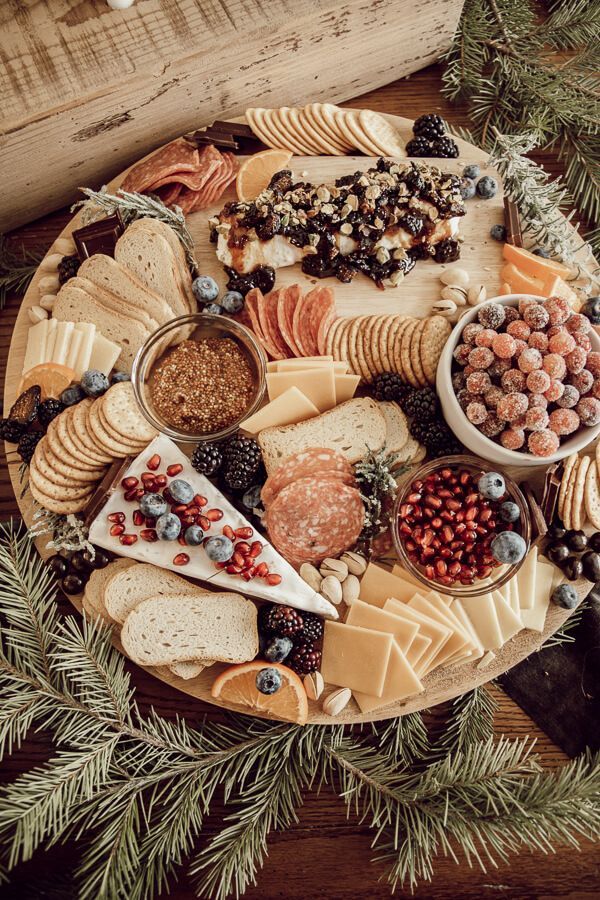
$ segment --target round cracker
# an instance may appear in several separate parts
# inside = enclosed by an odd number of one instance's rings
[[[365,373],[361,363],[360,357],[362,354],[362,347],[358,350],[362,340],[362,332],[363,326],[366,316],[358,316],[353,319],[351,324],[345,334],[345,338],[347,349],[347,356],[353,372],[363,378],[365,377]]]
[[[406,317],[399,325],[395,334],[393,350],[395,371],[399,374],[403,381],[408,384],[409,380],[407,370],[402,358],[402,344],[403,334],[413,320],[411,317]]]
[[[580,459],[578,457],[570,472],[563,507],[563,514],[562,519],[563,523],[567,529],[572,529],[572,517],[571,513],[572,507],[572,500],[574,487],[580,463]]]
[[[70,501],[60,500],[47,496],[37,488],[34,482],[30,480],[29,485],[30,492],[33,498],[39,505],[48,510],[60,515],[68,515],[75,514],[83,510],[87,505],[91,493],[79,499]]]
[[[352,319],[347,317],[342,319],[339,328],[337,328],[335,334],[332,354],[335,360],[340,361],[348,361],[347,347],[347,343],[345,339],[345,335],[351,324]]]
[[[378,334],[378,350],[381,367],[381,372],[388,372],[392,371],[392,365],[389,354],[388,344],[390,331],[393,325],[394,319],[393,315],[384,316]]]
[[[299,121],[300,125],[304,132],[310,140],[312,144],[316,144],[319,148],[319,153],[327,155],[339,155],[339,151],[328,138],[328,136],[315,125],[306,108],[298,110]]]
[[[107,420],[101,404],[99,404],[97,408],[98,415],[103,428],[107,433],[117,444],[131,448],[128,453],[136,455],[147,446],[147,442],[135,442],[124,438],[112,429]]]
[[[571,527],[577,530],[581,529],[585,522],[585,515],[584,492],[588,468],[590,467],[591,461],[590,457],[585,456],[581,458],[574,484],[571,506]]]
[[[369,136],[365,131],[359,119],[360,110],[346,110],[346,115],[345,122],[350,133],[354,135],[355,144],[368,156],[373,157],[378,157],[382,155],[379,147],[370,140]]]
[[[422,346],[422,337],[427,319],[422,319],[418,321],[413,337],[411,348],[411,362],[413,369],[421,387],[425,387],[429,384],[425,375],[422,363],[422,356],[426,351]]]
[[[44,451],[45,457],[48,463],[56,473],[68,478],[75,472],[79,481],[87,483],[100,480],[105,472],[105,468],[89,469],[74,465],[72,461],[66,460],[61,456],[57,455],[48,442],[45,446]]]
[[[585,508],[590,521],[596,530],[600,530],[600,479],[595,461],[592,460],[588,468],[585,485]]]
[[[375,316],[376,320],[371,333],[370,347],[374,371],[374,375],[376,376],[385,370],[382,358],[381,347],[381,341],[380,337],[382,329],[388,317],[384,315]]]
[[[358,111],[350,109],[339,109],[335,114],[336,123],[341,132],[352,147],[357,149],[365,155],[369,157],[381,155],[376,150],[365,141],[362,140],[362,129],[359,125],[355,125],[354,122],[358,115]]]
[[[264,110],[263,117],[263,123],[265,128],[271,132],[281,145],[286,145],[287,149],[296,148],[292,151],[299,155],[314,155],[314,152],[307,141],[303,139],[299,129],[290,115],[292,111],[289,107],[281,107],[281,108],[269,110]]]
[[[400,352],[408,382],[414,387],[419,387],[419,383],[412,365],[410,349],[412,343],[413,335],[417,327],[419,320],[415,319],[411,319],[402,333]]]
[[[325,134],[332,145],[337,148],[339,154],[344,155],[351,149],[353,145],[347,141],[337,126],[335,115],[336,110],[340,108],[330,104],[313,103],[306,106],[305,109],[307,113],[312,119],[316,127]]]
[[[104,452],[95,444],[93,439],[90,434],[87,419],[88,409],[92,406],[95,401],[90,397],[76,405],[70,423],[70,433],[75,442],[86,450],[93,459],[97,456],[101,465],[107,464],[112,461],[113,457]]]
[[[48,497],[57,500],[69,501],[78,500],[91,494],[93,490],[93,484],[83,484],[61,485],[54,482],[41,473],[35,455],[30,462],[29,471],[29,482],[34,484],[38,490]]]
[[[426,378],[430,385],[435,385],[438,364],[442,350],[452,331],[452,327],[445,318],[436,315],[429,317],[426,321],[422,335],[422,342],[423,352],[421,356],[421,363]]]
[[[328,330],[325,343],[325,355],[332,356],[334,360],[338,360],[334,353],[334,348],[336,335],[345,320],[343,317],[339,317],[333,321]]]
[[[274,139],[263,125],[264,118],[263,115],[265,111],[263,108],[248,108],[245,113],[246,121],[256,136],[265,146],[277,149],[291,149],[288,147],[281,147],[273,143]]]
[[[90,470],[97,470],[100,466],[98,461],[82,451],[72,438],[68,426],[68,410],[51,421],[47,432],[49,445],[58,457],[72,464],[74,468],[78,468]]]
[[[132,448],[130,444],[122,443],[114,439],[111,434],[107,431],[100,418],[99,414],[99,410],[95,404],[88,412],[88,424],[95,441],[97,441],[101,447],[112,454],[114,458],[131,455]]]
[[[156,437],[159,432],[146,420],[137,403],[131,382],[121,382],[112,386],[101,398],[103,412],[112,429],[118,434],[130,440],[148,443]]]
[[[405,158],[407,154],[398,132],[387,119],[378,113],[368,109],[363,109],[359,111],[358,119],[370,143],[374,145],[380,149],[381,155],[396,158]]]
[[[363,363],[368,374],[368,380],[370,383],[377,374],[377,369],[375,364],[374,345],[375,333],[381,317],[371,315],[368,318],[363,329],[361,345],[363,357]]]
[[[54,464],[53,458],[49,455],[50,451],[47,445],[47,439],[45,435],[37,446],[35,452],[34,457],[37,468],[41,475],[50,481],[58,485],[66,487],[81,486],[88,484],[96,479],[91,477],[87,477],[88,473],[77,469],[73,469],[67,473],[58,469]],[[103,473],[99,470],[99,479]]]
[[[391,371],[402,376],[402,371],[397,368],[395,356],[395,349],[397,336],[406,320],[406,317],[398,315],[393,317],[390,324],[387,337],[387,354]]]
[[[564,461],[557,503],[557,510],[559,518],[563,521],[565,498],[571,473],[574,465],[578,458],[578,453],[573,453]]]

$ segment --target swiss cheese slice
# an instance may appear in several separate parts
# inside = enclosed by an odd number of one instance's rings
[[[332,408],[336,404],[334,374],[331,368],[317,369],[319,368],[297,372],[291,371],[271,373],[266,374],[268,395],[270,400],[274,400],[291,387],[295,386],[322,412]]]
[[[80,378],[90,367],[90,362],[96,331],[95,323],[76,323],[75,330],[80,331],[83,336],[78,358],[75,367],[75,377]]]
[[[392,645],[382,693],[380,698],[354,690],[354,697],[361,711],[367,713],[392,703],[400,701],[423,691],[424,687],[401,651],[396,641],[393,641]]]
[[[406,603],[415,594],[416,588],[414,584],[393,573],[373,563],[369,563],[360,582],[360,599],[375,606],[383,608],[387,599],[392,597]]]
[[[352,604],[346,618],[346,624],[367,628],[392,634],[400,649],[404,653],[409,649],[419,629],[419,625],[401,618],[389,612],[359,600]]]
[[[535,595],[533,604],[529,608],[520,610],[523,627],[540,632],[543,631],[547,612],[557,570],[551,563],[539,560],[536,569]]]
[[[495,649],[502,646],[503,641],[492,595],[489,593],[481,596],[471,597],[462,597],[461,602],[464,609],[471,622],[480,643],[484,650]]]
[[[22,373],[29,371],[32,368],[46,361],[45,355],[49,323],[49,319],[44,319],[29,328],[27,340],[27,345],[24,357]]]
[[[325,682],[377,697],[382,697],[393,638],[391,634],[335,622],[325,621],[321,673]]]
[[[120,356],[121,351],[121,347],[117,344],[109,340],[97,331],[93,337],[91,352],[87,367],[91,369],[97,370],[108,376]]]
[[[50,362],[53,358],[57,334],[58,320],[53,318],[49,320],[47,337],[45,351],[45,355],[44,362]]]
[[[59,321],[56,333],[56,339],[53,352],[51,357],[48,360],[61,365],[66,365],[66,361],[68,355],[71,337],[74,329],[74,323],[67,321]]]
[[[536,586],[536,572],[538,557],[537,547],[533,546],[523,563],[517,574],[519,598],[520,606],[521,610],[526,609],[531,609],[534,605]]]
[[[497,617],[500,629],[502,635],[503,645],[516,635],[524,627],[520,617],[516,615],[503,595],[498,591],[493,591],[492,596]]]
[[[240,428],[251,434],[257,434],[265,428],[281,426],[292,424],[305,420],[319,414],[318,408],[297,387],[293,386],[268,403],[253,415],[240,424]]]

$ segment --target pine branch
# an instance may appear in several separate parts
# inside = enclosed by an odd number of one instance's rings
[[[478,742],[490,739],[493,734],[493,728],[494,716],[497,709],[497,702],[489,691],[484,687],[476,687],[475,689],[453,700],[447,728],[438,743],[437,748],[444,753],[465,751],[467,747]]]
[[[373,722],[372,729],[377,739],[377,745],[380,753],[386,755],[388,759],[408,766],[420,760],[426,759],[431,751],[429,736],[421,713],[415,712],[389,720],[383,727]]]
[[[0,309],[4,308],[9,293],[14,292],[20,296],[24,295],[38,267],[45,255],[45,251],[39,250],[27,250],[23,247],[20,254],[8,246],[4,235],[0,235]]]

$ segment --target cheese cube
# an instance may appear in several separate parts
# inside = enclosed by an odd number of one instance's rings
[[[382,697],[393,638],[391,634],[330,621],[325,621],[321,671],[325,682],[378,697]]]
[[[332,408],[336,402],[334,374],[332,368],[319,368],[297,372],[293,371],[270,373],[266,375],[268,395],[270,400],[274,400],[291,387],[295,386],[322,412]]]
[[[265,428],[288,425],[302,421],[319,414],[317,407],[296,387],[292,386],[274,400],[268,403],[253,415],[240,424],[240,428],[251,434],[257,434]]]
[[[386,673],[383,691],[379,698],[359,691],[354,691],[354,697],[363,714],[414,695],[423,691],[424,687],[395,641],[392,644],[388,666]]]

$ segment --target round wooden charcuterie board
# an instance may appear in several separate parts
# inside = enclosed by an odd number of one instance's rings
[[[476,663],[438,669],[425,679],[425,692],[411,699],[365,714],[360,713],[353,700],[335,720],[323,713],[320,702],[310,702],[309,722],[313,724],[352,723],[382,720],[437,705],[500,675],[536,651],[568,618],[570,612],[550,605],[543,633],[523,631],[496,653],[496,657],[486,668],[478,669]],[[396,288],[380,290],[366,277],[359,276],[351,284],[343,284],[333,279],[327,280],[334,290],[338,315],[351,316],[367,311],[374,314],[400,313],[422,317],[429,314],[432,304],[439,298],[440,284],[439,277],[444,267],[429,261],[419,263],[403,283]],[[472,282],[486,285],[488,298],[500,292],[501,244],[489,238],[491,225],[504,222],[503,196],[501,189],[492,200],[474,199],[467,202],[467,214],[461,221],[462,248],[460,266],[469,272]],[[27,310],[38,303],[38,283],[43,274],[38,270],[23,300],[12,338],[7,365],[4,409],[9,408],[15,397],[20,378],[30,323]],[[233,185],[215,207],[189,215],[188,226],[194,239],[196,255],[201,273],[212,275],[223,288],[226,279],[209,240],[208,219],[236,194]],[[311,181],[324,182],[372,165],[374,160],[364,156],[350,157],[294,157],[291,164],[295,173]],[[156,677],[189,695],[215,704],[210,692],[215,676],[222,667],[216,665],[189,682],[163,671],[150,670]],[[499,175],[486,166],[487,154],[465,141],[457,139],[460,151],[459,159],[437,161],[447,171],[460,173],[466,164],[477,163],[484,174]],[[31,524],[32,506],[28,493],[21,497],[23,486],[19,477],[19,462],[14,452],[8,452],[9,472],[24,520]],[[312,288],[315,281],[302,273],[298,265],[277,271],[277,287],[298,282]],[[397,128],[405,142],[412,136],[411,120],[389,115],[387,119]],[[510,474],[517,479],[527,477],[531,483],[543,478],[545,466],[533,470],[513,468]],[[66,237],[82,224],[80,213],[73,217],[59,237]],[[46,537],[37,540],[39,551],[45,558],[51,554],[45,547]],[[109,191],[118,188],[125,176],[124,172],[108,184]],[[576,585],[583,596],[590,583],[582,581]],[[79,597],[71,600],[81,610]],[[115,645],[122,649],[116,636]]]

